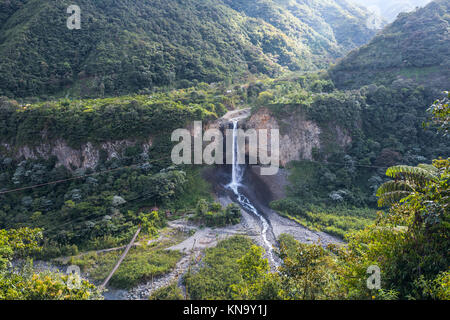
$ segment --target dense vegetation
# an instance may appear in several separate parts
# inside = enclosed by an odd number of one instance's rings
[[[448,252],[450,230],[449,197],[450,159],[433,161],[433,165],[415,167],[392,167],[386,173],[396,179],[384,184],[379,190],[380,199],[390,199],[392,204],[388,213],[379,215],[375,223],[360,231],[347,235],[348,246],[339,246],[331,245],[325,248],[318,244],[311,245],[299,243],[288,235],[282,235],[279,240],[280,248],[278,254],[283,261],[276,273],[269,272],[268,260],[263,258],[264,249],[253,245],[238,259],[233,256],[221,256],[227,260],[221,263],[231,266],[234,261],[239,272],[238,276],[231,277],[227,287],[211,285],[212,289],[193,298],[200,298],[269,299],[299,300],[336,299],[441,299],[450,300],[450,274]],[[367,285],[368,281],[367,269],[371,266],[377,266],[381,272],[381,281],[380,288],[371,288]],[[207,264],[194,276],[200,279],[220,269],[218,264]],[[219,254],[220,250],[215,248],[214,253]]]
[[[187,297],[194,300],[200,300],[204,299],[211,300],[232,299],[232,291],[230,286],[239,281],[239,267],[237,260],[243,256],[252,246],[252,242],[248,237],[236,236],[229,239],[222,241],[214,248],[206,249],[205,255],[202,260],[202,268],[196,272],[190,270],[185,276],[184,281],[186,288]]]
[[[310,73],[368,41],[375,32],[366,27],[367,13],[343,0],[271,0],[103,1],[81,0],[83,29],[68,31],[65,24],[68,1],[0,0],[0,299],[99,299],[98,289],[85,280],[74,290],[66,274],[36,272],[28,257],[79,265],[96,282],[102,281],[118,259],[121,249],[141,225],[141,236],[111,281],[112,287],[129,288],[171,271],[183,254],[167,249],[186,235],[172,234],[168,243],[154,240],[166,231],[167,220],[186,216],[200,226],[219,227],[240,223],[241,211],[237,204],[224,208],[213,200],[211,186],[202,177],[202,167],[172,166],[170,158],[172,130],[189,126],[193,120],[211,121],[231,110],[251,106],[254,113],[262,108],[278,120],[283,135],[294,116],[300,115],[320,126],[320,148],[314,148],[312,159],[290,162],[286,168],[290,173],[287,197],[270,204],[277,212],[313,229],[325,231],[347,240],[347,246],[305,245],[284,234],[279,240],[279,256],[283,263],[276,273],[271,272],[263,250],[246,237],[239,236],[224,240],[192,262],[183,280],[187,299],[449,299],[449,193],[448,95],[435,91],[449,88],[449,1],[438,0],[412,13],[402,14],[367,45],[352,52],[328,72]],[[377,265],[382,271],[382,290],[367,289],[367,267]],[[184,294],[174,283],[153,293],[150,299],[182,299]],[[376,213],[377,204],[385,211]]]
[[[88,142],[95,144],[123,139],[146,140],[153,136],[158,144],[162,140],[167,144],[173,130],[184,127],[193,120],[213,119],[227,111],[220,97],[213,101],[209,101],[204,97],[190,97],[189,92],[185,92],[186,97],[180,96],[179,100],[164,94],[148,96],[126,96],[115,98],[84,100],[71,100],[67,99],[30,104],[19,104],[15,100],[1,99],[0,104],[1,141],[15,146],[39,144],[46,141],[51,142],[60,139],[66,142],[69,146],[78,147]],[[195,94],[201,94],[200,90]]]
[[[229,204],[226,208],[223,208],[221,204],[216,202],[212,203],[208,203],[205,199],[201,199],[197,204],[196,208],[195,215],[191,216],[190,220],[194,221],[199,224],[208,226],[209,227],[223,227],[227,225],[231,225],[238,224],[241,220],[241,208],[237,204],[233,203]]]
[[[171,168],[170,153],[173,144],[170,140],[171,131],[184,127],[189,121],[214,118],[226,110],[222,103],[195,96],[191,98],[190,91],[178,95],[179,101],[170,100],[166,95],[138,96],[90,100],[65,100],[27,105],[19,105],[16,101],[2,100],[0,110],[2,141],[16,148],[20,146],[41,146],[43,142],[53,144],[57,141],[63,141],[73,148],[77,149],[89,142],[99,148],[99,157],[92,167],[63,166],[56,157],[43,154],[43,158],[23,160],[9,157],[14,150],[3,149],[0,155],[1,180],[1,191],[20,189],[27,189],[0,194],[0,228],[12,228],[30,226],[43,228],[48,242],[41,254],[45,257],[75,254],[79,247],[86,249],[114,246],[129,240],[137,223],[141,222],[141,212],[149,214],[149,209],[159,205],[164,209],[173,211],[194,209],[198,200],[209,196],[209,186],[203,182],[196,168]],[[99,147],[102,143],[128,138],[132,142],[111,155]],[[60,182],[32,188],[27,187],[48,183],[52,181]],[[152,141],[150,146],[144,147],[150,136]]]
[[[76,275],[70,275],[48,271],[44,272],[36,272],[33,268],[33,262],[29,259],[29,255],[41,249],[39,244],[42,239],[42,233],[40,229],[19,228],[21,229],[0,230],[0,300],[79,300],[100,299],[101,295],[94,285]],[[13,258],[16,262],[14,266],[11,265]]]
[[[363,228],[375,218],[375,210],[366,208],[376,206],[375,190],[385,181],[384,172],[388,166],[400,163],[415,165],[450,153],[446,138],[436,135],[432,129],[423,130],[422,125],[427,119],[425,111],[435,98],[429,90],[412,86],[400,90],[377,86],[369,86],[353,92],[336,91],[332,83],[324,74],[303,76],[294,75],[276,80],[264,79],[242,85],[228,86],[211,86],[203,84],[193,88],[152,95],[88,100],[64,100],[23,105],[7,99],[2,100],[0,115],[3,141],[13,146],[37,146],[60,139],[76,149],[88,142],[99,145],[105,142],[129,138],[133,143],[116,156],[109,157],[102,151],[95,167],[83,169],[61,167],[55,157],[44,159],[14,160],[7,154],[16,151],[4,149],[0,157],[2,190],[11,190],[43,183],[69,179],[65,182],[1,195],[0,223],[3,228],[38,226],[43,228],[51,251],[43,250],[49,257],[76,253],[79,248],[88,249],[113,246],[126,242],[130,237],[141,212],[156,206],[173,212],[194,210],[199,199],[209,199],[208,185],[204,183],[198,171],[185,168],[170,168],[169,156],[172,144],[169,140],[171,130],[182,127],[193,120],[212,119],[223,114],[227,109],[248,104],[267,107],[280,120],[292,113],[301,112],[324,128],[321,137],[323,148],[314,151],[314,161],[293,162],[289,165],[291,185],[286,199],[273,204],[276,210],[306,225],[341,236],[350,231]],[[238,222],[231,213],[228,219],[226,212],[210,210],[196,217],[205,225],[215,226]],[[352,144],[345,149],[338,147],[326,128],[339,125],[352,138]],[[149,137],[154,137],[150,148],[143,147]]]
[[[450,9],[450,3],[446,0],[435,0],[425,7],[410,13],[402,13],[397,20],[388,26],[368,44],[352,52],[329,71],[338,88],[356,88],[373,83],[386,84],[408,82],[414,82],[437,89],[444,90],[450,87],[449,81],[450,77],[449,43],[450,39],[449,32],[450,19],[448,13]]]
[[[24,179],[17,185],[27,185],[42,181],[57,181],[63,178],[73,179],[66,182],[2,195],[2,206],[0,210],[0,221],[2,228],[15,228],[21,226],[33,226],[43,228],[46,236],[46,245],[41,254],[44,257],[55,257],[61,255],[72,255],[77,253],[79,249],[96,249],[112,247],[129,241],[138,223],[148,224],[146,229],[148,233],[154,233],[154,229],[162,226],[152,224],[153,217],[143,216],[155,205],[161,206],[160,219],[165,219],[164,210],[177,211],[191,210],[196,206],[189,203],[197,201],[209,191],[208,186],[201,183],[200,172],[192,169],[184,171],[172,168],[160,170],[145,165],[145,160],[133,168],[123,169],[102,173],[86,175],[84,171],[71,172],[61,167],[54,168],[54,163],[39,161],[22,161],[17,167],[12,164],[3,176],[15,175],[17,179]],[[186,183],[197,184],[201,187],[196,190],[183,189]],[[189,192],[190,202],[182,201]]]
[[[66,10],[72,1],[1,0],[0,8],[0,95],[23,97],[53,95],[64,92],[77,96],[99,96],[152,91],[156,87],[186,87],[199,82],[216,82],[253,74],[275,75],[285,68],[293,70],[309,70],[324,66],[333,59],[360,45],[368,42],[375,32],[365,27],[366,12],[345,2],[323,1],[296,1],[289,6],[280,1],[260,0],[250,6],[248,1],[231,0],[223,1],[202,0],[174,1],[136,1],[132,0],[108,1],[81,0],[77,2],[82,12],[81,30],[69,30],[66,26]]]
[[[168,286],[164,287],[161,288],[155,291],[149,298],[151,300],[182,300],[185,298],[184,297],[181,290],[178,286],[177,282],[174,282]]]
[[[434,103],[435,97],[433,91],[416,85],[406,84],[400,87],[389,87],[372,85],[351,91],[336,90],[327,75],[293,76],[287,80],[263,81],[259,84],[260,89],[254,110],[265,108],[278,120],[283,135],[284,126],[288,126],[292,115],[303,114],[308,119],[318,123],[321,129],[321,148],[313,150],[313,160],[292,161],[287,167],[290,173],[287,198],[271,204],[274,209],[308,226],[313,227],[341,236],[350,231],[363,228],[375,218],[376,190],[386,180],[385,172],[388,167],[397,164],[415,165],[432,161],[440,156],[448,157],[450,153],[448,138],[437,133],[433,128],[446,125],[441,105],[445,105],[445,97]],[[342,147],[333,130],[337,125],[350,139],[350,145]],[[440,124],[431,122],[425,130],[423,124],[429,122],[430,118],[426,111],[429,105],[433,105],[434,117],[444,118]]]
[[[119,268],[110,280],[110,286],[114,288],[132,288],[141,283],[152,280],[152,278],[165,274],[172,270],[181,257],[181,253],[177,251],[164,250],[168,245],[146,246],[143,242],[139,246],[132,248]],[[111,252],[101,253],[92,252],[85,255],[77,256],[71,258],[68,264],[80,266],[83,272],[89,273],[91,279],[97,283],[102,283],[111,271],[122,253],[120,250]]]
[[[362,229],[371,224],[376,217],[376,210],[372,208],[360,207],[355,207],[344,205],[325,205],[319,206],[311,204],[305,204],[303,198],[287,198],[271,203],[271,207],[281,214],[313,230],[319,230],[339,237],[344,238],[346,234]]]

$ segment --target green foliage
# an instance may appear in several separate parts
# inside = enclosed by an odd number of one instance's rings
[[[148,247],[144,245],[140,245],[131,249],[119,268],[110,280],[110,285],[115,288],[125,289],[134,287],[140,283],[151,280],[153,278],[167,273],[173,269],[181,257],[181,253],[177,251],[168,250],[158,247]],[[121,250],[116,252],[96,253],[71,258],[70,264],[74,264],[80,266],[84,272],[88,272],[93,280],[100,283],[107,277],[121,255]]]
[[[174,282],[169,285],[161,288],[152,293],[150,297],[149,296],[149,300],[183,300],[184,298],[180,288],[178,286],[177,282]]]
[[[264,249],[260,247],[254,245],[250,249],[248,253],[237,261],[240,267],[240,271],[243,277],[244,281],[252,281],[258,278],[260,274],[268,273],[269,269],[269,265],[267,259],[262,259],[264,253]]]
[[[103,298],[94,285],[85,280],[80,280],[79,285],[69,284],[71,280],[68,275],[53,273],[41,273],[29,275],[24,275],[16,272],[12,273],[2,273],[0,275],[0,300],[99,300]]]
[[[200,199],[197,204],[195,216],[191,217],[190,219],[197,222],[205,225],[209,227],[223,227],[227,225],[232,225],[240,223],[241,217],[241,208],[237,204],[233,203],[230,204],[224,209],[220,203],[209,203],[204,199]]]
[[[364,299],[448,299],[448,277],[449,263],[447,254],[449,234],[449,160],[433,160],[433,166],[421,165],[417,168],[405,166],[397,166],[389,169],[387,174],[398,181],[402,179],[411,185],[408,195],[399,202],[393,202],[389,214],[380,213],[374,225],[368,226],[364,229],[347,235],[348,246],[331,246],[326,250],[319,246],[311,246],[299,244],[285,236],[280,239],[280,249],[284,264],[280,269],[281,279],[285,279],[282,295],[288,298],[301,299],[331,298]],[[371,290],[367,288],[367,267],[377,265],[381,271],[381,290]]]
[[[433,165],[438,169],[437,180],[430,180],[423,189],[413,192],[399,203],[393,205],[388,215],[379,217],[375,225],[352,235],[348,239],[349,243],[348,250],[342,257],[347,265],[344,277],[345,284],[348,288],[350,297],[363,298],[371,297],[371,293],[364,285],[362,279],[368,265],[377,265],[381,268],[382,289],[396,291],[399,299],[437,299],[440,295],[445,296],[446,278],[440,273],[448,271],[449,265],[447,252],[449,244],[449,221],[448,200],[449,160],[436,160]]]
[[[385,175],[394,179],[383,184],[377,191],[377,197],[379,197],[378,203],[380,207],[387,205],[391,205],[415,192],[419,192],[431,181],[436,181],[438,178],[438,170],[435,166],[420,165],[418,167],[402,166],[398,166],[390,167],[387,171]]]
[[[90,96],[114,95],[132,92],[150,92],[156,88],[175,87],[187,87],[200,82],[212,83],[243,76],[249,73],[274,75],[283,68],[309,70],[317,65],[324,66],[332,58],[342,55],[349,50],[368,41],[374,32],[365,27],[366,13],[350,5],[340,5],[333,1],[311,5],[299,4],[293,8],[274,2],[259,1],[247,9],[248,4],[238,0],[214,1],[206,0],[136,2],[131,0],[120,0],[113,3],[88,0],[81,0],[77,3],[82,11],[82,30],[67,30],[65,10],[72,3],[67,0],[55,2],[47,0],[41,2],[27,1],[19,5],[17,1],[1,1],[0,32],[0,95],[17,96],[33,96],[45,94],[57,94],[65,91],[75,95]],[[326,29],[326,36],[320,35]]]
[[[445,92],[448,96],[441,99],[436,100],[433,104],[427,111],[431,114],[432,118],[432,123],[436,124],[443,133],[447,135],[450,128],[450,110],[449,106],[450,92]]]
[[[233,298],[232,291],[230,287],[233,284],[238,284],[241,280],[239,273],[239,265],[237,261],[248,252],[253,244],[249,238],[240,236],[236,236],[222,241],[214,248],[207,249],[201,263],[202,267],[196,272],[190,271],[185,276],[184,281],[188,298],[195,300],[228,300]]]
[[[188,123],[194,120],[214,119],[217,115],[205,109],[201,105],[191,100],[179,102],[166,95],[142,96],[133,95],[117,98],[63,101],[52,101],[21,106],[16,102],[1,98],[0,105],[1,140],[6,142],[15,143],[19,146],[40,144],[44,141],[51,142],[61,139],[71,146],[77,148],[89,142],[95,145],[106,142],[127,139],[132,139],[141,143],[147,141],[151,137],[156,139],[154,149],[161,148],[163,144],[171,146],[170,137],[173,130],[184,127]]]
[[[267,259],[263,258],[264,252],[263,248],[253,245],[247,253],[242,258],[237,261],[239,265],[239,272],[243,280],[238,284],[231,285],[231,289],[233,290],[233,298],[240,300],[271,300],[280,299],[281,286],[279,282],[279,278],[277,274],[268,273],[270,268]]]
[[[148,157],[144,152],[135,157],[136,167],[111,170],[118,163],[104,163],[97,174],[82,170],[70,171],[62,170],[70,181],[28,190],[21,193],[16,192],[0,196],[1,200],[0,227],[12,228],[24,226],[41,227],[46,237],[43,250],[38,256],[45,258],[76,254],[79,249],[99,249],[118,246],[128,241],[135,227],[140,222],[139,217],[140,212],[148,213],[156,205],[166,208],[171,208],[173,203],[181,194],[185,199],[190,190],[185,190],[186,175],[184,171],[172,167],[158,172],[148,166]],[[40,182],[60,180],[61,168],[52,160],[29,160],[18,163],[14,162],[4,168],[3,174],[8,177],[10,189],[19,186],[24,186]],[[164,217],[160,216],[155,222],[147,221],[157,229],[162,227]],[[156,233],[156,229],[148,228],[147,232]],[[120,161],[133,161],[133,159],[123,159]]]
[[[196,209],[196,214],[198,217],[202,217],[206,216],[208,212],[209,206],[208,202],[204,199],[200,199],[197,204]]]
[[[292,300],[338,299],[345,297],[338,281],[340,269],[338,261],[330,251],[317,244],[311,245],[299,243],[290,235],[282,234],[279,238],[280,249],[277,253],[283,262],[276,272],[269,272],[268,261],[263,258],[264,249],[254,246],[238,261],[240,266],[239,271],[242,280],[238,283],[231,286],[234,298],[239,299],[248,299],[271,300],[277,299]]]
[[[374,209],[366,208],[359,208],[342,205],[333,206],[329,205],[312,205],[304,204],[301,200],[294,198],[287,198],[270,203],[271,207],[279,213],[309,228],[322,231],[339,237],[344,238],[346,234],[363,229],[367,226],[373,223],[376,216]]]
[[[139,217],[139,221],[142,227],[142,231],[147,234],[153,237],[158,235],[158,229],[163,227],[165,226],[165,222],[163,218],[161,217],[157,211],[152,211],[151,213],[147,214],[141,214]]]
[[[185,172],[176,170],[174,168],[170,168],[165,170],[155,175],[151,176],[148,180],[144,179],[138,182],[142,183],[141,187],[144,194],[148,194],[149,196],[154,198],[157,203],[161,203],[165,201],[175,197],[177,194],[182,192],[184,183],[186,182],[186,176]]]
[[[449,88],[449,59],[448,48],[449,36],[448,29],[450,21],[449,15],[450,5],[447,0],[437,0],[432,2],[425,7],[409,13],[402,13],[395,22],[389,25],[366,45],[352,52],[329,71],[330,75],[338,88],[357,88],[374,83],[388,85],[393,84],[397,86],[413,82],[433,88],[444,90]]]
[[[284,123],[291,123],[295,114],[300,119],[306,118],[319,124],[321,129],[320,142],[320,149],[313,150],[314,159],[310,161],[293,161],[287,165],[290,183],[287,189],[287,198],[273,203],[272,207],[281,213],[309,227],[316,228],[342,237],[348,232],[362,229],[373,222],[377,202],[376,191],[386,182],[385,173],[387,168],[404,163],[410,167],[415,167],[420,163],[429,162],[439,154],[447,157],[450,151],[445,137],[440,137],[422,128],[422,123],[427,120],[423,108],[436,99],[431,91],[418,87],[394,88],[372,85],[356,91],[313,94],[303,78],[293,78],[289,83],[298,83],[293,87],[280,81],[269,84],[265,89],[273,91],[275,103],[266,106],[277,119],[282,131]],[[398,186],[402,196],[409,190],[396,176],[396,182],[388,182],[384,187],[390,184]],[[348,136],[347,147],[342,147],[343,134]],[[425,172],[430,168],[422,164],[418,170]],[[309,82],[320,79],[309,76]],[[334,131],[336,126],[342,129]]]
[[[22,228],[18,229],[12,229],[8,230],[0,229],[0,271],[5,269],[8,267],[8,263],[14,258],[25,258],[30,255],[40,250],[39,242],[42,240],[42,230],[38,229]]]
[[[335,287],[336,283],[336,279],[333,273],[336,263],[333,257],[319,244],[311,245],[299,243],[289,236],[280,237],[280,256],[283,260],[283,264],[279,269],[282,284],[284,299],[303,300],[329,299],[336,298],[337,291]]]
[[[59,273],[47,272],[35,272],[31,260],[20,266],[14,267],[10,266],[10,262],[14,258],[28,259],[29,255],[40,249],[39,243],[42,238],[42,232],[38,229],[21,228],[8,230],[0,229],[0,300],[79,300],[100,299],[101,295],[94,285],[83,279],[75,278],[79,276],[64,275]]]
[[[186,181],[183,186],[183,190],[177,194],[175,198],[170,200],[167,204],[167,206],[169,209],[185,211],[189,209],[195,208],[197,204],[200,199],[207,199],[208,201],[212,201],[212,189],[211,184],[201,177],[203,167],[198,167],[186,166],[183,171],[186,173]]]

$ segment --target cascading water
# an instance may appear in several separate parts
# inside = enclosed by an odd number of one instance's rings
[[[238,121],[234,121],[233,124],[233,130],[232,153],[232,160],[233,158],[232,167],[232,179],[229,185],[228,185],[233,191],[237,196],[238,192],[239,194],[238,189],[241,184],[242,178],[242,172],[241,167],[238,163],[239,152],[238,141],[238,130],[237,132],[238,126]]]
[[[275,265],[275,261],[273,257],[273,249],[271,244],[267,238],[267,232],[269,229],[269,225],[267,221],[258,211],[252,204],[248,198],[238,190],[242,186],[243,168],[238,162],[240,149],[238,143],[238,121],[234,119],[233,124],[233,131],[232,154],[232,175],[231,182],[227,186],[233,191],[236,196],[238,201],[243,208],[247,211],[253,214],[258,217],[261,222],[262,226],[262,237],[265,245],[267,249],[267,254],[269,261]]]

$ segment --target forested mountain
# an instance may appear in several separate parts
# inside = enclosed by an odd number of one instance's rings
[[[330,73],[336,85],[342,88],[354,88],[373,83],[390,84],[394,82],[409,82],[413,81],[419,84],[444,90],[450,88],[450,39],[449,35],[450,21],[449,11],[450,5],[449,0],[437,0],[424,7],[410,13],[402,13],[397,20],[387,27],[368,44],[352,52],[332,69]]]
[[[264,74],[273,76],[283,69],[298,70],[311,70],[325,66],[336,58],[342,56],[351,49],[368,42],[375,32],[366,27],[367,12],[342,0],[312,1],[298,0],[294,1],[192,0],[181,1],[171,0],[136,1],[132,0],[104,1],[82,0],[76,2],[81,7],[81,30],[69,30],[65,24],[69,15],[65,11],[72,1],[30,0],[0,0],[0,95],[22,97],[67,92],[84,95],[118,94],[167,86],[187,86],[195,82],[215,82],[248,74]]]
[[[408,12],[412,11],[417,7],[422,7],[432,1],[430,0],[351,0],[352,2],[357,3],[367,8],[371,11],[378,13],[386,20],[390,22],[394,21],[399,13],[404,12]]]

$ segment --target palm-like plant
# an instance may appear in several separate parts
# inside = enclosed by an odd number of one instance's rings
[[[387,182],[380,186],[377,192],[378,204],[381,207],[390,205],[403,199],[415,192],[421,192],[429,182],[436,181],[439,179],[438,169],[432,165],[422,164],[416,167],[402,165],[391,167],[387,170],[386,175],[394,179]]]

